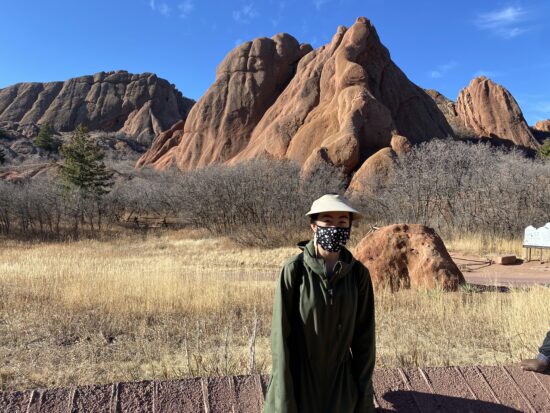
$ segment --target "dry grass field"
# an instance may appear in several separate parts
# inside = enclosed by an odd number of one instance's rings
[[[249,373],[252,346],[254,350],[254,371],[268,373],[270,369],[269,337],[272,297],[280,263],[297,252],[295,248],[264,250],[240,247],[225,239],[210,239],[199,233],[173,231],[141,237],[125,237],[110,241],[82,241],[70,243],[24,243],[0,240],[0,389],[11,389],[147,379],[180,378],[188,376]],[[376,292],[377,328],[377,367],[430,366],[513,363],[535,353],[550,323],[548,308],[550,288],[536,287],[529,289],[515,289],[507,293],[488,292],[478,293],[465,289],[456,293],[434,291]],[[450,247],[478,253],[487,241],[466,240],[449,242]],[[507,252],[521,252],[521,241],[513,241],[508,245],[496,242],[491,251],[498,252],[498,244]]]

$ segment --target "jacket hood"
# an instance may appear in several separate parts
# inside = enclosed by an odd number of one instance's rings
[[[296,245],[303,251],[304,257],[304,262],[312,271],[325,278],[326,278],[325,262],[323,258],[316,256],[314,240],[301,241]],[[351,253],[346,247],[342,247],[338,261],[335,266],[335,273],[334,280],[346,275],[351,269],[355,261],[355,259]]]

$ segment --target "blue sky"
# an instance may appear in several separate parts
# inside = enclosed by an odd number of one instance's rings
[[[103,71],[123,69],[133,73],[153,72],[175,84],[185,96],[198,99],[215,79],[215,67],[236,44],[261,36],[269,37],[280,32],[290,33],[300,41],[317,47],[329,42],[338,25],[350,26],[358,16],[365,16],[372,21],[393,59],[413,82],[422,87],[436,89],[453,100],[474,76],[484,74],[509,89],[519,103],[529,123],[550,117],[550,0],[520,1],[471,1],[313,0],[296,1],[282,0],[237,0],[233,1],[155,0],[1,0],[0,5],[0,88],[19,82],[64,80],[68,78]]]

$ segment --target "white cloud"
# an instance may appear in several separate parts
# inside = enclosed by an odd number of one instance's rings
[[[443,77],[458,64],[457,63],[456,61],[450,61],[446,63],[441,65],[440,65],[435,69],[430,72],[430,77],[435,78],[441,78]]]
[[[181,3],[178,4],[179,15],[181,18],[185,18],[189,16],[189,14],[193,11],[194,7],[193,1],[191,0],[186,0]]]
[[[259,13],[255,9],[253,3],[249,3],[251,4],[244,5],[241,9],[233,11],[233,18],[236,22],[241,23],[249,23],[253,19],[259,16]]]
[[[518,7],[510,6],[505,8],[484,13],[478,14],[475,23],[478,29],[490,31],[494,34],[504,38],[509,39],[516,37],[528,31],[528,28],[524,26],[529,18],[528,12],[519,6]]]
[[[320,10],[322,6],[330,2],[332,0],[313,0],[313,4],[314,4],[316,9],[319,10]]]
[[[154,11],[156,9],[155,0],[150,0],[149,3],[150,8]]]
[[[170,14],[171,10],[167,3],[163,3],[165,2],[158,4],[158,9],[161,14],[166,17],[168,17]]]
[[[275,28],[279,26],[279,25],[282,20],[282,15],[286,6],[286,1],[279,1],[277,4],[277,11],[276,15],[271,18],[271,22],[273,27]]]

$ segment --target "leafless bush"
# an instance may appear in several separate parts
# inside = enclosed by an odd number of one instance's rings
[[[16,183],[0,181],[0,234],[11,236],[27,238],[49,239],[80,238],[82,231],[94,235],[111,226],[118,218],[122,206],[111,198],[107,196],[102,199],[93,199],[77,191],[65,192],[56,180],[48,178],[34,178],[34,179]]]
[[[341,192],[343,188],[343,176],[340,171],[327,167],[318,171],[314,176],[308,177],[303,176],[299,165],[290,161],[254,160],[232,166],[215,166],[173,175],[168,190],[165,194],[164,202],[185,221],[197,227],[205,228],[214,234],[227,235],[244,244],[270,246],[280,245],[295,240],[297,236],[297,228],[304,228],[304,214],[308,209],[313,199],[327,192]]]
[[[516,236],[528,225],[542,225],[549,220],[550,202],[550,166],[539,161],[525,158],[520,151],[499,149],[486,144],[476,144],[437,140],[415,147],[408,156],[397,158],[395,172],[388,184],[373,195],[363,197],[363,204],[369,206],[371,215],[378,215],[379,220],[390,222],[404,221],[432,226],[444,234],[456,232],[482,232],[489,235]]]

